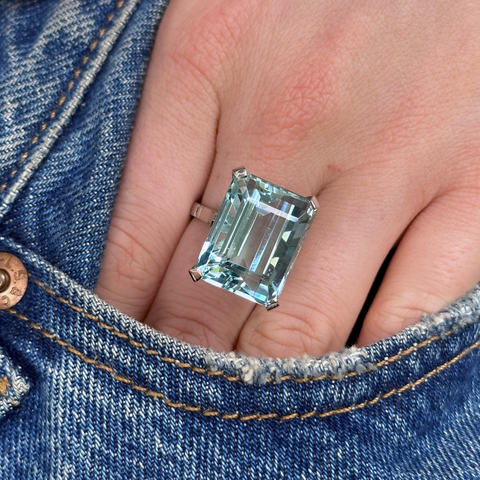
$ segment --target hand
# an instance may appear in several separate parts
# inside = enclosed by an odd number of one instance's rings
[[[401,1],[243,0],[171,0],[159,29],[151,59],[112,221],[97,291],[99,296],[129,315],[181,340],[223,351],[234,350],[256,356],[288,357],[303,354],[319,355],[343,347],[384,258],[399,239],[398,247],[364,322],[357,344],[364,345],[391,335],[462,296],[480,280],[480,8],[478,2]],[[193,283],[187,272],[194,264],[210,227],[189,215],[194,200],[218,210],[231,178],[231,169],[241,166],[258,176],[305,196],[315,194],[320,208],[280,298],[280,307],[271,311],[204,282]]]

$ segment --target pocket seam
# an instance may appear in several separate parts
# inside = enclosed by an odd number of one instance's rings
[[[424,383],[430,378],[451,366],[480,346],[480,338],[458,354],[413,382],[409,382],[401,387],[397,387],[372,399],[346,407],[334,409],[326,412],[319,412],[315,410],[305,413],[294,412],[287,415],[282,415],[276,412],[261,414],[242,415],[238,412],[230,413],[222,413],[217,410],[204,409],[200,406],[190,405],[179,402],[174,402],[161,393],[136,384],[133,380],[119,374],[109,366],[101,363],[94,359],[88,357],[67,342],[59,338],[54,334],[46,330],[23,315],[11,308],[4,311],[11,313],[21,320],[27,323],[30,328],[37,330],[45,337],[53,341],[82,360],[82,361],[108,373],[117,381],[127,385],[134,390],[139,391],[152,398],[162,400],[165,405],[172,408],[190,412],[198,413],[206,417],[216,417],[222,420],[238,420],[244,422],[255,420],[259,421],[273,419],[281,421],[288,421],[296,419],[303,420],[310,418],[323,418],[359,410],[377,403],[395,394],[399,395]]]
[[[0,218],[6,213],[26,182],[30,179],[31,175],[44,160],[52,145],[71,117],[76,110],[86,90],[90,86],[108,55],[111,48],[115,42],[109,41],[109,35],[114,37],[117,29],[119,34],[126,24],[118,25],[118,21],[113,21],[116,17],[119,21],[128,17],[136,6],[141,0],[116,0],[112,3],[114,8],[105,18],[103,25],[98,30],[94,39],[89,43],[81,61],[81,66],[75,69],[66,86],[66,90],[62,90],[55,106],[43,121],[30,141],[26,149],[14,163],[13,168],[7,175],[5,182],[0,185],[0,194],[4,196],[0,206]],[[69,92],[73,92],[72,97],[68,98]],[[25,162],[28,158],[30,162]],[[98,56],[99,61],[95,60]]]
[[[13,170],[8,175],[8,177],[13,178],[18,171],[19,166],[27,159],[31,151],[31,147],[37,142],[41,133],[46,129],[49,124],[56,116],[58,109],[62,106],[66,99],[68,94],[75,84],[83,69],[89,61],[97,46],[99,41],[107,31],[107,27],[115,15],[116,11],[122,8],[124,4],[124,0],[118,0],[116,3],[114,12],[110,12],[108,16],[106,26],[101,27],[98,31],[97,37],[91,42],[88,48],[89,52],[82,58],[82,66],[74,70],[73,74],[67,85],[66,91],[62,93],[54,108],[50,112],[48,116],[48,120],[42,122],[38,132],[36,132],[30,141],[30,147],[22,153],[19,160],[15,164]],[[4,191],[7,185],[10,180],[8,178],[4,183],[0,185],[0,194]]]
[[[29,274],[35,284],[39,286],[47,293],[53,296],[60,302],[68,306],[77,312],[94,321],[102,328],[108,331],[114,335],[127,341],[134,347],[143,350],[146,354],[156,356],[161,361],[175,365],[179,368],[191,370],[196,373],[217,377],[221,377],[230,382],[234,382],[247,383],[239,376],[231,376],[221,371],[209,370],[205,368],[198,367],[171,357],[163,356],[156,350],[147,348],[144,344],[133,339],[124,333],[118,331],[113,327],[105,323],[97,316],[87,312],[83,309],[73,304],[67,299],[61,296],[42,282]],[[347,373],[340,378],[327,373],[314,377],[294,377],[291,375],[285,375],[277,379],[271,378],[266,379],[265,383],[273,383],[277,384],[287,381],[292,381],[298,383],[316,382],[327,379],[334,381],[340,381],[344,378],[348,378],[358,376],[368,372],[374,371],[388,364],[391,364],[402,358],[407,356],[432,343],[446,337],[459,330],[459,327],[449,329],[441,335],[434,335],[417,344],[414,344],[407,348],[390,357],[386,357],[382,360],[365,367],[365,371],[360,372],[356,371],[352,371]],[[459,326],[464,329],[468,324]]]

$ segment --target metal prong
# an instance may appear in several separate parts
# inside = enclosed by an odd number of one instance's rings
[[[311,196],[309,197],[310,203],[315,213],[318,209],[318,203],[315,197],[313,196]]]
[[[267,302],[265,306],[266,306],[267,311],[269,311],[279,306],[279,303],[277,301],[273,301],[271,302]]]
[[[239,180],[246,177],[247,176],[247,172],[245,168],[246,167],[240,167],[238,168],[233,170],[231,175],[237,178],[237,180]]]
[[[193,281],[195,282],[199,281],[202,277],[203,276],[201,271],[197,268],[193,268],[189,270],[189,273]]]

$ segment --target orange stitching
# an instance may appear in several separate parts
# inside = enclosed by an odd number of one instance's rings
[[[61,107],[66,99],[66,94],[63,94],[60,98],[58,102],[58,106]],[[54,112],[53,110],[51,113],[52,116],[52,112],[53,112],[54,117],[56,114],[55,110]]]
[[[19,163],[21,164],[28,156],[28,152],[24,152],[20,158]]]
[[[10,308],[5,311],[13,314],[18,318],[24,321],[32,328],[41,332],[43,336],[50,339],[81,359],[85,363],[93,365],[99,369],[108,372],[115,380],[128,385],[133,389],[141,392],[155,399],[160,399],[169,407],[186,411],[198,413],[207,417],[215,417],[225,420],[229,420],[236,419],[244,422],[254,420],[260,421],[270,419],[276,419],[282,421],[297,419],[303,420],[313,417],[323,418],[362,409],[368,406],[374,405],[383,399],[386,399],[395,394],[399,395],[423,383],[436,374],[444,370],[464,357],[472,351],[480,346],[480,339],[455,356],[450,360],[432,370],[414,382],[410,382],[400,388],[395,388],[384,394],[379,395],[373,399],[346,407],[335,409],[325,412],[319,412],[315,410],[302,414],[296,412],[286,415],[281,415],[275,412],[263,414],[240,415],[240,412],[225,414],[215,410],[204,410],[199,406],[193,406],[178,402],[174,402],[166,397],[163,393],[154,391],[138,385],[128,378],[118,374],[112,368],[86,356],[68,343],[60,339],[53,334],[43,329],[23,315]]]
[[[153,355],[158,356],[161,361],[173,364],[180,368],[189,369],[197,373],[213,376],[221,377],[231,382],[244,382],[239,376],[230,376],[220,371],[212,371],[186,363],[170,357],[161,356],[156,350],[149,349],[141,343],[132,339],[127,335],[116,330],[111,326],[105,323],[97,316],[89,313],[77,306],[72,304],[69,300],[62,297],[36,278],[32,277],[33,281],[47,292],[72,309],[77,312],[96,322],[101,327],[109,331],[114,335],[128,341],[132,346],[142,349],[149,355]],[[374,364],[377,369],[389,363],[392,363],[401,358],[433,342],[441,339],[443,337],[435,335],[394,355],[386,358]],[[299,383],[304,383],[329,379],[333,381],[338,381],[337,377],[325,373],[317,377],[305,378],[297,378],[290,375],[285,375],[276,380],[270,378],[266,380],[266,383],[278,383],[289,380]],[[358,371],[353,371],[344,375],[343,379],[360,375]],[[448,336],[454,333],[454,328],[445,332],[443,336]]]
[[[107,30],[105,26],[98,29],[97,38],[92,41],[89,47],[90,54],[85,56],[82,61],[82,67],[74,71],[72,78],[67,85],[66,91],[69,92],[73,87],[83,68],[91,57],[91,55],[97,47],[99,41],[103,36]],[[66,94],[62,94],[59,99],[56,106],[49,112],[49,119],[52,120],[56,115],[58,110],[63,104],[66,98]],[[17,165],[21,164],[28,156],[31,150],[24,151],[19,160],[12,171],[8,176],[12,177],[18,172]],[[31,147],[38,141],[39,137],[37,132],[30,141]],[[115,10],[121,9],[124,5],[124,1],[116,2]],[[39,131],[42,132],[48,126],[48,122],[42,122]],[[114,17],[114,13],[110,13],[107,17],[107,26]],[[7,185],[8,181],[0,185],[0,194],[4,191]]]
[[[9,381],[6,375],[4,375],[0,380],[0,396],[4,397],[9,395],[7,389],[10,385]]]

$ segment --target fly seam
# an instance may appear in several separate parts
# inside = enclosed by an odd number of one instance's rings
[[[59,295],[53,290],[40,281],[29,274],[35,283],[45,290],[49,294],[55,297],[60,302],[68,306],[77,312],[94,321],[102,328],[107,330],[116,336],[125,340],[133,346],[142,350],[149,355],[157,356],[162,362],[174,364],[179,368],[188,369],[196,373],[223,378],[231,382],[238,382],[245,383],[241,377],[228,375],[221,371],[213,371],[192,365],[186,362],[182,362],[177,359],[160,355],[158,351],[148,348],[140,342],[132,339],[127,335],[118,331],[111,326],[105,323],[97,316],[87,312],[80,307],[73,304],[67,299]],[[373,364],[375,368],[380,368],[401,358],[409,355],[413,352],[430,344],[454,333],[455,329],[452,328],[444,333],[443,337],[439,335],[434,335],[423,341],[382,360]],[[314,377],[297,378],[290,375],[285,375],[276,380],[271,378],[267,379],[265,383],[280,383],[284,381],[292,381],[298,383],[306,383],[328,379],[334,381],[340,381],[337,377],[327,373]],[[354,377],[363,374],[356,371],[346,373],[342,378]],[[366,371],[372,371],[372,368]]]
[[[163,393],[151,390],[137,384],[130,379],[115,372],[112,368],[86,356],[67,342],[59,338],[28,319],[25,315],[21,314],[11,308],[6,310],[27,323],[30,328],[37,330],[45,337],[52,340],[79,358],[84,362],[109,373],[114,379],[129,386],[134,390],[139,391],[152,398],[160,400],[169,407],[185,411],[198,413],[206,417],[216,417],[223,420],[238,420],[244,422],[255,420],[259,421],[263,420],[274,419],[281,421],[287,421],[297,419],[303,420],[314,417],[323,418],[350,412],[356,410],[360,410],[368,406],[374,405],[382,400],[387,399],[395,394],[399,395],[424,383],[430,378],[451,366],[480,346],[480,338],[475,342],[454,357],[413,382],[409,382],[402,387],[394,388],[387,393],[381,394],[372,399],[346,407],[334,409],[326,412],[319,412],[315,410],[305,413],[294,412],[287,415],[282,415],[276,412],[261,414],[242,415],[238,412],[230,413],[222,413],[216,410],[204,409],[200,406],[190,405],[180,402],[174,402],[166,397]]]
[[[73,87],[82,70],[88,62],[96,49],[99,41],[105,34],[108,26],[116,14],[112,12],[106,17],[107,22],[105,26],[101,27],[98,31],[97,37],[91,42],[88,48],[89,52],[82,58],[82,66],[74,70],[73,74],[67,85],[66,91],[62,93],[54,108],[50,112],[48,116],[48,120],[41,123],[39,130],[32,138],[30,141],[30,145],[27,150],[25,150],[11,172],[9,173],[9,177],[13,178],[18,171],[20,166],[28,157],[31,151],[31,148],[36,144],[39,139],[39,135],[45,130],[49,123],[51,121],[55,118],[59,108],[63,105],[67,97],[67,95]],[[118,0],[115,6],[115,12],[124,6],[124,0]],[[9,180],[0,185],[0,193],[4,192]]]

